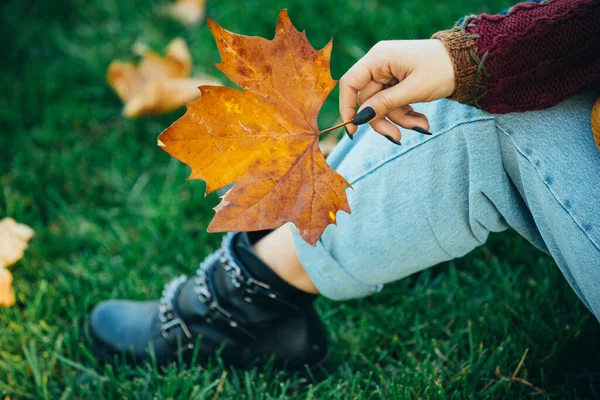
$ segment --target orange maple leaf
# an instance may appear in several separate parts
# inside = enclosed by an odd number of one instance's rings
[[[187,113],[164,131],[159,138],[159,146],[192,168],[190,179],[203,179],[206,183],[208,193],[235,182],[235,186],[226,193],[221,203],[215,208],[216,214],[208,228],[210,232],[252,231],[276,228],[288,222],[294,222],[305,241],[314,246],[328,224],[335,223],[338,209],[350,213],[345,188],[350,184],[328,166],[319,148],[318,140],[320,133],[317,123],[317,116],[323,103],[336,84],[330,73],[331,41],[323,49],[316,51],[309,43],[304,32],[297,31],[290,21],[287,11],[283,9],[279,16],[274,40],[238,35],[224,29],[208,18],[208,23],[216,42],[223,62],[216,66],[244,91],[225,87],[201,86],[201,99],[188,105]]]

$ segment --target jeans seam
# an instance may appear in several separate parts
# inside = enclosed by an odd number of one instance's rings
[[[535,164],[522,150],[516,143],[505,129],[497,125],[496,124],[497,129],[505,135],[512,143],[515,148],[518,152],[531,166],[536,172],[540,180],[551,194],[554,199],[561,207],[571,218],[575,224],[594,246],[600,251],[600,245],[591,237],[587,233],[582,226],[578,220],[567,208],[554,192],[549,185],[545,182],[539,169],[535,165]]]
[[[372,173],[376,170],[397,158],[409,153],[425,144],[437,139],[443,136],[455,128],[462,125],[466,125],[479,122],[486,121],[494,120],[494,116],[483,116],[470,120],[458,122],[435,134],[431,137],[424,141],[414,146],[403,152],[394,155],[382,161],[368,170],[365,171],[356,178],[348,182],[353,185],[364,178]]]

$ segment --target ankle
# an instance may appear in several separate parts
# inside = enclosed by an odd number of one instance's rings
[[[288,225],[276,229],[253,244],[253,249],[263,262],[284,281],[298,289],[311,294],[319,294],[318,290],[302,265],[297,255],[293,240],[292,231]]]

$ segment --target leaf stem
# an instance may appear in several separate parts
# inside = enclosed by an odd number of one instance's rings
[[[351,123],[352,123],[353,120],[349,120],[345,122],[343,122],[332,127],[326,129],[319,132],[319,136],[320,135],[342,127]]]

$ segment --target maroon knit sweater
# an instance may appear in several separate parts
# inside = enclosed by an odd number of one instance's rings
[[[483,15],[464,17],[453,30],[438,32],[433,37],[443,41],[451,54],[456,68],[456,89],[451,99],[477,106],[491,113],[503,113],[547,108],[589,88],[600,85],[600,0],[550,0],[518,4],[503,15]]]

